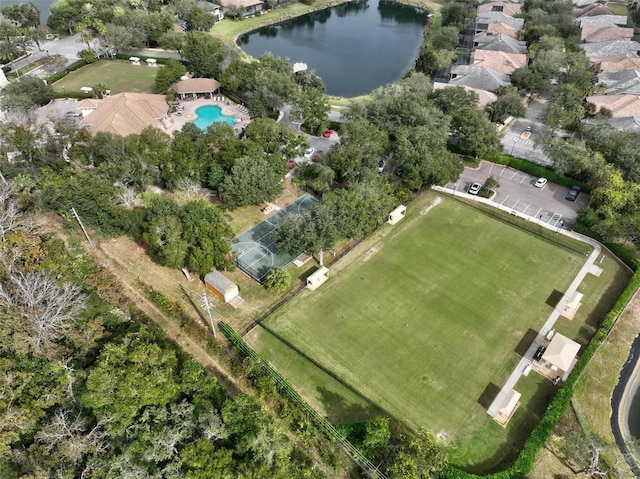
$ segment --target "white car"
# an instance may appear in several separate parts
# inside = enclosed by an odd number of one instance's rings
[[[386,163],[384,159],[380,159],[378,163],[378,169],[379,173],[381,173],[385,170],[384,169]]]
[[[477,195],[481,189],[482,188],[482,184],[477,182],[475,182],[470,185],[468,190],[468,194],[475,195]]]
[[[546,178],[542,177],[541,177],[535,182],[534,186],[538,188],[541,188],[546,185],[548,181]]]
[[[314,148],[310,148],[305,151],[303,156],[308,159],[312,157],[315,152],[315,150]]]

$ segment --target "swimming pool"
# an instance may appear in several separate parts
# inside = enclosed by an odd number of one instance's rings
[[[206,105],[196,109],[195,112],[198,118],[192,122],[201,129],[204,130],[210,125],[215,122],[225,122],[231,126],[235,126],[235,116],[222,115],[220,106],[210,105]]]

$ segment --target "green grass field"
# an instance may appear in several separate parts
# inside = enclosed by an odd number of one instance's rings
[[[267,319],[263,324],[348,385],[348,389],[317,368],[306,367],[269,334],[257,328],[246,338],[296,385],[313,404],[334,420],[347,420],[350,409],[363,415],[378,408],[413,427],[424,427],[435,434],[442,433],[458,464],[474,464],[492,458],[501,445],[513,439],[511,429],[508,433],[491,421],[480,404],[490,384],[501,385],[519,358],[516,351],[529,329],[536,330],[553,310],[546,302],[555,290],[564,291],[583,263],[584,257],[501,222],[449,198],[423,215],[419,213],[435,196],[425,195],[411,205],[406,219],[395,227],[385,226],[362,248],[358,248],[331,270],[331,279],[315,292],[303,292]],[[523,401],[520,423],[530,425],[532,418],[526,411],[529,406],[542,411],[548,395],[535,393],[530,401]],[[538,381],[529,388],[538,391]],[[341,387],[349,390],[345,395],[340,392]],[[491,444],[478,444],[478,438]],[[480,424],[470,424],[474,417]]]
[[[68,92],[81,93],[80,88],[85,86],[92,87],[100,83],[105,85],[114,94],[125,92],[148,93],[154,93],[154,85],[157,69],[162,67],[151,68],[143,64],[139,66],[132,66],[128,61],[106,60],[100,60],[70,73],[52,85],[56,92]]]

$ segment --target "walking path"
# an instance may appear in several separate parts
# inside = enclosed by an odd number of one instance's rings
[[[578,273],[565,292],[563,296],[547,319],[533,342],[516,367],[487,411],[493,418],[503,404],[508,393],[513,389],[528,366],[532,364],[534,355],[538,347],[544,343],[546,335],[552,329],[564,308],[571,300],[577,289],[587,274],[595,272],[594,264],[601,251],[601,245],[596,241],[583,235],[544,223],[540,223],[541,226],[590,245],[593,250]],[[433,187],[433,189],[447,193],[455,194],[487,204],[529,221],[538,223],[538,218],[514,211],[510,208],[505,207],[490,200],[458,192],[451,189],[440,187]]]

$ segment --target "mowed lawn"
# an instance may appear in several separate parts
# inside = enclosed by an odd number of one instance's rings
[[[389,414],[413,427],[423,427],[455,442],[467,417],[475,411],[486,388],[492,383],[501,385],[518,359],[515,349],[530,328],[536,330],[553,310],[546,302],[555,290],[563,291],[575,276],[585,258],[499,221],[453,200],[445,199],[422,216],[420,211],[428,202],[412,204],[406,219],[394,227],[386,226],[369,247],[352,251],[343,261],[350,265],[332,269],[331,278],[316,291],[301,293],[265,321],[266,326]],[[288,370],[287,363],[277,362],[292,384],[305,383],[305,370],[297,365]],[[246,338],[269,360],[272,341],[262,340],[259,330]],[[320,386],[314,391],[303,391],[315,403],[337,398]]]
[[[108,60],[100,60],[70,73],[52,85],[56,92],[80,93],[82,87],[93,87],[98,84],[102,84],[114,94],[125,92],[146,93],[154,93],[155,74],[160,66],[154,68],[146,66],[143,62],[140,66],[132,66],[128,61]]]

